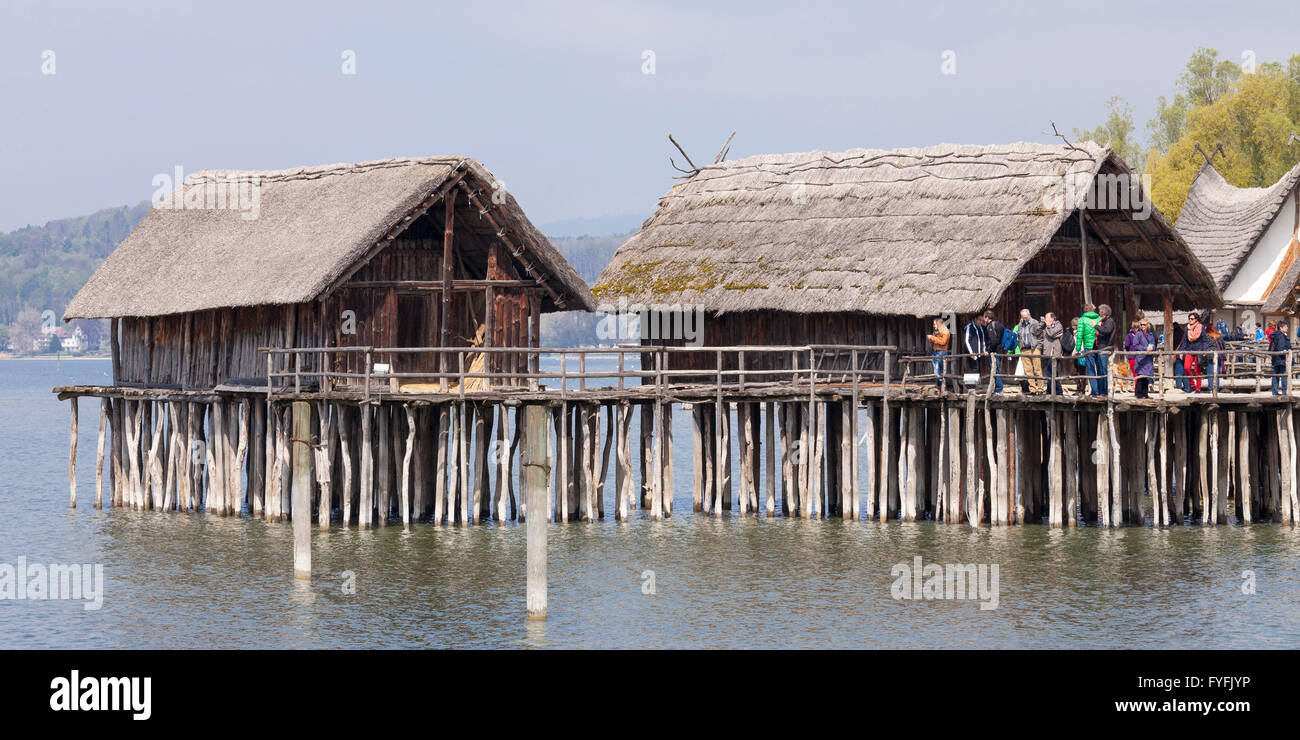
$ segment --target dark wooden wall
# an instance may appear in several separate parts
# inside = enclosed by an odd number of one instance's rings
[[[267,355],[256,350],[262,347],[424,347],[441,345],[441,291],[359,285],[381,281],[436,281],[442,278],[442,240],[425,239],[397,240],[360,269],[327,300],[296,305],[223,309],[148,318],[123,318],[120,330],[121,375],[117,383],[205,390],[235,379],[265,382]],[[491,346],[529,346],[532,314],[541,307],[527,288],[493,288]],[[453,292],[449,346],[469,346],[487,315],[487,298],[484,290]],[[373,357],[375,362],[393,362],[396,372],[437,372],[438,354]],[[332,371],[364,374],[364,354],[335,354]],[[527,365],[526,355],[493,356],[491,371],[522,371]],[[457,262],[454,279],[483,279],[489,275],[487,265]],[[303,370],[316,370],[320,359],[311,355],[303,357]],[[279,359],[276,371],[290,369],[289,360]],[[501,269],[491,277],[506,280]]]

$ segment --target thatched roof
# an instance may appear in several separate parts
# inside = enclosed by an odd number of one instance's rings
[[[1087,142],[1076,146],[1024,143],[996,146],[941,145],[922,149],[863,150],[756,156],[706,167],[670,190],[661,200],[659,210],[619,249],[592,289],[599,300],[641,303],[690,303],[712,311],[777,310],[801,312],[854,312],[924,316],[946,311],[973,312],[995,304],[1029,259],[1041,250],[1072,213],[1098,172],[1128,173],[1126,165],[1109,150]],[[1106,219],[1117,249],[1143,265],[1137,284],[1173,284],[1171,261],[1190,284],[1175,299],[1188,308],[1221,302],[1212,281],[1162,215],[1153,209],[1147,221],[1134,220],[1126,211],[1090,211],[1092,219]]]
[[[304,303],[320,297],[386,237],[458,174],[487,201],[495,177],[475,160],[463,157],[430,157],[256,172],[204,171],[189,177],[168,202],[186,202],[219,184],[229,192],[233,184],[259,183],[256,219],[241,200],[239,208],[154,208],[104,262],[67,307],[65,319],[129,316],[154,316],[220,308]],[[565,308],[591,310],[593,303],[588,287],[551,243],[531,224],[511,195],[492,212],[514,242],[536,260],[548,285],[560,295]],[[464,229],[483,220],[466,217]],[[557,308],[549,298],[543,307]]]
[[[1240,188],[1228,183],[1211,164],[1202,166],[1192,184],[1176,227],[1196,255],[1212,274],[1220,290],[1226,288],[1274,219],[1291,191],[1300,180],[1300,164],[1293,168],[1274,184],[1266,188]]]

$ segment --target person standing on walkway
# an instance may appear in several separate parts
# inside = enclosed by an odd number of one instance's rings
[[[1004,336],[1008,330],[1001,322],[997,321],[992,310],[986,310],[983,315],[986,338],[986,347],[989,359],[990,372],[994,378],[994,394],[1003,394],[1003,379],[1000,374],[1002,366],[1001,355],[1009,351],[1004,343]]]
[[[1096,342],[1096,331],[1100,317],[1092,304],[1085,304],[1083,314],[1079,318],[1075,335],[1075,351],[1080,357],[1079,361],[1084,369],[1092,397],[1102,395],[1098,376],[1105,374],[1104,366],[1098,371],[1099,363],[1094,359],[1100,356],[1092,353]]]
[[[1273,376],[1271,380],[1271,394],[1276,395],[1286,395],[1290,369],[1288,365],[1286,352],[1291,349],[1291,344],[1288,334],[1288,328],[1286,322],[1280,322],[1274,332],[1270,335],[1268,351],[1279,353],[1271,356],[1271,367]]]
[[[1131,354],[1135,393],[1135,398],[1148,398],[1150,380],[1154,373],[1154,365],[1153,356],[1147,353],[1154,351],[1156,343],[1156,339],[1149,322],[1145,318],[1137,322],[1137,327],[1130,331],[1125,340],[1125,350]]]
[[[987,353],[986,340],[986,333],[984,327],[984,318],[982,314],[973,317],[966,326],[964,332],[964,350],[967,357],[968,368],[971,372],[979,373],[981,358]]]
[[[1097,308],[1098,319],[1095,331],[1094,349],[1100,353],[1094,355],[1096,364],[1100,393],[1094,395],[1106,396],[1109,392],[1108,373],[1115,342],[1116,324],[1111,314],[1111,308],[1106,304],[1100,304]]]
[[[1028,383],[1030,394],[1041,395],[1044,391],[1043,370],[1041,361],[1044,326],[1042,321],[1035,320],[1028,309],[1021,309],[1020,320],[1016,328],[1017,340],[1023,371]]]
[[[932,332],[926,337],[932,346],[932,361],[933,371],[936,376],[936,387],[941,391],[943,390],[945,357],[949,354],[951,338],[951,333],[945,325],[942,319],[933,319]]]
[[[1183,353],[1187,393],[1200,392],[1201,388],[1200,379],[1201,370],[1199,353],[1205,351],[1207,344],[1203,326],[1197,313],[1189,313],[1186,331],[1182,344],[1178,349]]]
[[[1042,360],[1046,377],[1046,392],[1051,395],[1062,395],[1061,383],[1057,379],[1062,372],[1064,363],[1061,358],[1065,353],[1062,343],[1065,333],[1063,325],[1057,320],[1055,313],[1049,312],[1044,315],[1043,328],[1043,336],[1041,348]]]

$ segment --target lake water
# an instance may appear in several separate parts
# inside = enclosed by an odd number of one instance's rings
[[[78,510],[69,510],[67,480],[68,409],[48,391],[56,385],[108,382],[108,361],[0,360],[0,564],[102,562],[105,576],[103,608],[87,612],[78,601],[0,600],[0,648],[383,647],[765,647],[1294,648],[1300,640],[1300,532],[1277,525],[1055,530],[1039,525],[1004,528],[726,517],[717,519],[690,514],[690,433],[685,414],[678,414],[675,517],[659,523],[642,519],[549,525],[549,620],[531,624],[524,620],[525,534],[523,525],[354,529],[313,530],[313,577],[309,584],[293,581],[290,525],[238,518],[91,508],[98,402],[81,403]],[[891,597],[891,567],[918,556],[926,563],[997,564],[999,572],[998,608],[982,610],[975,600],[902,600]],[[345,572],[356,592],[344,593]],[[1248,575],[1256,593],[1242,592]]]

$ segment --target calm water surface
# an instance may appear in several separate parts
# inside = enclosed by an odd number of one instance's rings
[[[667,521],[554,525],[550,529],[550,613],[544,625],[524,621],[524,526],[432,527],[313,531],[314,576],[309,585],[293,581],[290,526],[245,519],[91,508],[98,402],[82,400],[78,510],[69,510],[66,474],[69,411],[48,392],[55,385],[108,382],[107,361],[0,360],[0,562],[96,562],[105,565],[105,602],[99,611],[85,611],[80,602],[0,600],[0,648],[379,647],[1088,647],[1296,647],[1300,642],[1300,533],[1277,525],[1055,531],[1043,526],[974,529],[917,524],[693,517],[690,513],[690,453],[685,415],[678,415],[675,517]],[[999,563],[1000,606],[982,611],[976,601],[906,601],[890,598],[891,566],[919,555],[928,563]],[[1256,594],[1242,594],[1243,571],[1254,571]],[[355,574],[356,594],[343,593],[344,571]],[[646,571],[653,571],[655,594],[643,594]]]

